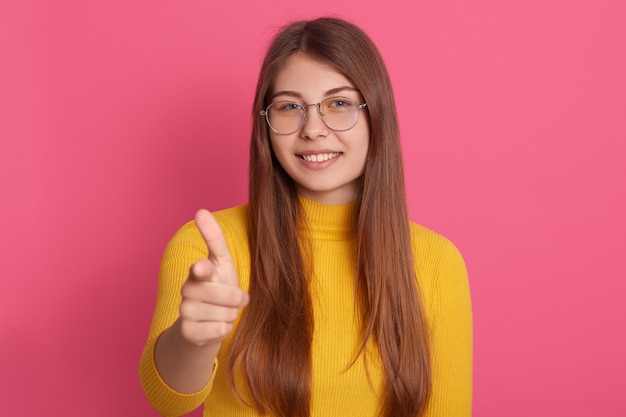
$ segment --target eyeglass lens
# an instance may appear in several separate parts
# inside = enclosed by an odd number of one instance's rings
[[[296,102],[284,101],[275,102],[269,105],[266,111],[266,117],[269,125],[277,134],[291,134],[300,129],[306,119],[308,111],[314,111],[305,108],[311,106],[318,107],[318,115],[328,128],[337,131],[343,131],[351,129],[357,123],[359,115],[359,109],[364,106],[344,97],[332,97],[323,101],[317,105],[304,105]]]

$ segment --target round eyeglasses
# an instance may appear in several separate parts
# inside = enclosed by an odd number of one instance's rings
[[[311,104],[303,104],[291,101],[277,101],[272,103],[264,110],[260,110],[260,115],[265,117],[270,128],[276,133],[280,135],[287,135],[292,134],[299,130],[304,124],[308,115],[307,107],[316,106],[318,111],[318,115],[325,125],[330,129],[336,131],[347,131],[355,126],[359,117],[359,110],[367,106],[365,102],[360,104],[346,97],[330,97],[319,103]]]

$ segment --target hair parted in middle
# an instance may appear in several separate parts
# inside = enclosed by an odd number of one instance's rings
[[[367,103],[370,136],[368,154],[356,202],[357,213],[354,228],[357,239],[357,257],[345,261],[356,263],[355,289],[361,318],[363,339],[359,355],[365,355],[367,342],[376,342],[386,381],[382,417],[416,417],[424,411],[432,389],[428,333],[415,273],[406,203],[398,124],[391,83],[383,59],[371,39],[357,26],[338,18],[319,18],[315,20],[295,22],[283,28],[274,38],[262,64],[253,107],[253,125],[250,149],[248,231],[251,260],[250,303],[243,313],[234,337],[228,367],[232,385],[243,398],[243,390],[235,386],[234,375],[241,375],[246,383],[245,394],[260,412],[283,417],[309,417],[311,401],[311,348],[313,333],[313,307],[309,289],[310,253],[299,232],[302,226],[300,203],[295,183],[280,165],[272,151],[267,123],[258,113],[269,104],[275,77],[292,56],[302,54],[327,65],[349,78]]]

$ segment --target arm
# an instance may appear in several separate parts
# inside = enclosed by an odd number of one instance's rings
[[[141,358],[140,371],[143,387],[150,402],[161,413],[168,416],[182,415],[196,408],[204,401],[211,387],[210,381],[221,342],[229,333],[241,307],[247,305],[248,297],[238,286],[237,276],[221,230],[211,215],[205,211],[200,211],[196,217],[196,224],[201,236],[194,232],[193,225],[186,225],[171,241],[164,256],[159,282],[159,293],[149,339]],[[185,269],[189,272],[185,279]]]
[[[472,416],[472,369],[473,339],[471,301],[466,267],[460,252],[449,242],[441,256],[436,273],[434,293],[434,312],[431,333],[433,376],[433,392],[426,417],[442,417],[446,416],[467,417]]]

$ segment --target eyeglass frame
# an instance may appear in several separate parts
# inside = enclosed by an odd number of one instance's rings
[[[359,121],[358,110],[368,107],[366,102],[358,104],[358,102],[348,97],[342,96],[333,96],[325,99],[320,102],[308,104],[300,103],[296,101],[284,100],[275,101],[269,104],[264,110],[260,110],[259,115],[265,116],[266,122],[270,129],[279,135],[289,135],[294,133],[301,129],[306,122],[309,113],[307,108],[311,106],[316,106],[318,116],[325,126],[334,131],[339,132],[347,131],[353,128]],[[327,124],[321,111],[321,104],[331,99],[344,99],[349,102],[356,103],[357,114],[357,118],[354,124],[350,127],[346,129],[335,129]],[[304,111],[304,116],[301,120],[300,125],[293,132],[287,133],[280,133],[273,127],[269,120],[269,111],[270,107],[279,102],[294,103],[302,106]]]

